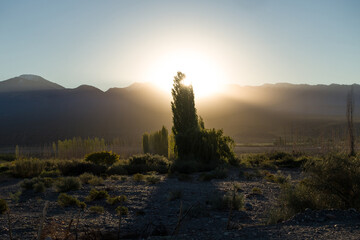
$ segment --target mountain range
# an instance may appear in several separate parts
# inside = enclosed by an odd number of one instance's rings
[[[111,88],[104,92],[92,86],[82,85],[73,89],[64,88],[39,76],[26,74],[0,82],[0,147],[17,145],[37,145],[68,138],[77,137],[102,137],[108,140],[119,138],[127,141],[140,142],[142,133],[157,130],[164,125],[170,129],[172,120],[170,103],[172,96],[149,83],[136,83],[124,88]],[[299,85],[283,83],[258,86],[250,86],[228,85],[225,90],[220,93],[207,97],[196,99],[196,106],[199,115],[203,117],[207,128],[223,128],[225,133],[234,138],[236,142],[244,143],[263,142],[272,142],[280,137],[293,136],[304,138],[311,138],[335,135],[344,136],[346,130],[346,110],[347,96],[352,86],[347,85]],[[360,85],[354,84],[355,120],[359,117]]]

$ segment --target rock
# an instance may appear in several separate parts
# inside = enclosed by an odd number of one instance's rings
[[[253,206],[249,203],[248,202],[246,203],[245,204],[244,208],[249,211],[253,210]]]

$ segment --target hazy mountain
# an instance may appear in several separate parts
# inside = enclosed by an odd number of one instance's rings
[[[148,83],[137,83],[125,88],[112,88],[105,92],[91,86],[83,85],[73,89],[66,89],[37,76],[21,76],[0,82],[0,146],[19,144],[28,145],[45,143],[75,136],[88,137],[96,136],[111,139],[117,137],[131,141],[140,141],[141,136],[144,132],[160,129],[162,125],[166,125],[170,130],[171,124],[171,95]],[[259,87],[241,87],[236,85],[230,86],[226,92],[210,97],[196,100],[197,113],[204,118],[207,127],[223,128],[225,132],[240,142],[270,142],[279,137],[290,133],[309,137],[329,135],[335,131],[344,134],[346,106],[346,97],[350,87],[345,85],[317,85],[267,84]],[[355,84],[354,89],[356,99],[355,104],[357,117],[359,116],[358,105],[360,93],[360,86]]]
[[[25,74],[0,82],[0,92],[13,92],[30,91],[34,91],[55,90],[63,89],[65,88],[55,83],[49,81],[39,76],[29,74]]]

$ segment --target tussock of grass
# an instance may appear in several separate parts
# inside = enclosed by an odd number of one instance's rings
[[[111,205],[115,205],[122,204],[122,203],[127,201],[127,197],[125,195],[121,195],[121,196],[112,197],[108,197],[107,199],[107,203]]]
[[[104,207],[100,206],[91,206],[89,209],[90,212],[98,214],[103,214],[104,212]]]
[[[56,188],[58,192],[65,192],[77,190],[81,189],[82,185],[80,179],[77,177],[65,177],[61,179],[59,179],[56,183]]]
[[[86,205],[85,203],[80,201],[75,197],[72,196],[65,193],[61,193],[58,197],[58,202],[60,206],[64,207],[75,206],[79,207],[83,209],[87,206]]]
[[[105,199],[109,197],[109,195],[107,191],[105,190],[100,190],[100,191],[95,189],[94,187],[89,193],[89,195],[84,199],[87,201],[91,201]]]
[[[146,180],[145,179],[145,175],[138,173],[136,174],[134,174],[132,178],[133,178],[134,181],[139,182]]]

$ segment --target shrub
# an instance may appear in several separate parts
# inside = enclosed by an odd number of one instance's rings
[[[45,161],[44,161],[37,159],[31,158],[29,159],[23,159],[15,160],[11,168],[11,173],[12,173],[14,177],[26,178],[39,176],[43,170],[44,170],[46,165]]]
[[[7,210],[8,212],[8,206],[6,200],[2,199],[0,199],[0,214],[4,214]]]
[[[91,173],[86,172],[86,173],[81,174],[79,177],[80,181],[81,179],[82,184],[88,184],[90,180],[94,178],[96,176]]]
[[[55,177],[59,177],[61,174],[60,170],[58,169],[54,169],[56,170],[51,170],[49,171],[43,170],[40,175],[40,177],[51,177],[51,178]]]
[[[65,160],[63,161],[59,161],[57,165],[58,168],[64,176],[78,176],[84,173],[91,173],[95,175],[100,175],[106,172],[107,168],[106,166],[94,164],[90,162],[86,162],[79,160]]]
[[[100,177],[94,175],[90,173],[85,173],[79,176],[79,177],[82,183],[84,184],[99,185],[103,184],[104,180]]]
[[[44,183],[43,182],[39,182],[33,185],[33,187],[34,191],[37,192],[42,193],[40,192],[45,192],[46,188]]]
[[[86,205],[85,203],[80,201],[75,197],[72,196],[65,193],[61,193],[58,197],[58,202],[60,206],[65,207],[71,206],[75,206],[79,207],[83,209],[87,206]]]
[[[224,195],[217,195],[213,197],[210,201],[210,203],[214,209],[219,210],[227,210],[231,208],[234,210],[240,211],[244,206],[244,199],[242,194],[237,193],[233,191],[229,191]]]
[[[109,195],[107,191],[105,190],[101,190],[99,191],[93,188],[89,193],[89,195],[84,199],[87,201],[91,201],[105,199],[109,197]]]
[[[104,212],[104,207],[100,206],[92,206],[89,208],[90,212],[99,214],[103,214]]]
[[[34,190],[37,192],[44,192],[45,190],[45,188],[47,188],[51,187],[54,181],[52,178],[41,178],[37,177],[35,178],[29,179],[25,179],[21,182],[20,186],[24,189],[29,190]]]
[[[142,154],[140,155],[136,155],[129,158],[129,164],[124,166],[129,174],[142,173],[146,173],[152,171],[158,172],[163,174],[168,172],[170,165],[170,163],[165,157],[157,155],[146,154]]]
[[[150,183],[151,184],[155,184],[159,182],[161,180],[159,176],[153,175],[148,176],[146,178],[146,182]]]
[[[109,197],[108,196],[107,202],[108,204],[113,205],[122,204],[122,203],[127,201],[127,197],[124,195],[120,195],[122,196],[111,197],[113,198]]]
[[[127,175],[128,173],[126,169],[126,165],[125,167],[124,164],[125,163],[119,162],[114,164],[105,172],[109,175]]]
[[[120,215],[126,215],[124,216],[128,215],[128,208],[123,206],[118,206],[116,209],[117,214]]]
[[[137,182],[144,181],[145,177],[145,175],[138,173],[133,175],[133,180]]]
[[[285,220],[297,213],[303,211],[307,208],[314,209],[327,209],[329,208],[344,209],[354,208],[360,210],[360,161],[356,158],[338,155],[330,155],[321,160],[311,160],[306,162],[304,169],[307,174],[306,178],[297,184],[293,186],[285,184],[279,197],[277,207],[273,209],[270,215],[269,223]]]
[[[169,201],[173,201],[179,199],[181,199],[183,194],[182,190],[174,190],[170,191],[168,195],[168,199]]]
[[[58,192],[66,192],[75,190],[79,190],[82,186],[80,179],[77,177],[66,177],[61,179],[56,182],[56,187]]]
[[[117,154],[111,152],[103,151],[102,152],[98,152],[92,153],[88,155],[85,157],[85,161],[93,163],[98,165],[102,165],[109,166],[113,164],[117,161],[118,161],[119,157]]]
[[[262,194],[262,190],[260,188],[256,187],[255,187],[253,188],[252,189],[252,193],[257,195],[261,195]]]

